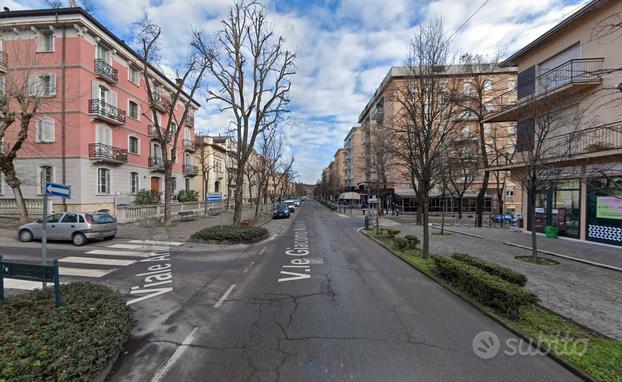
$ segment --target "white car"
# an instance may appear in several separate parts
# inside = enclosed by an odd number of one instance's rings
[[[296,206],[294,200],[285,200],[283,203],[287,204],[289,207],[289,211],[291,212],[295,212],[295,208]]]

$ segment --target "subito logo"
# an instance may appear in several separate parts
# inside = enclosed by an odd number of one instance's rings
[[[473,339],[472,346],[474,352],[476,356],[482,359],[490,359],[494,357],[498,354],[501,345],[498,337],[493,333],[489,331],[482,331],[477,334]]]

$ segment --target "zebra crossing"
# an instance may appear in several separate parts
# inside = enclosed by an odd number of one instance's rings
[[[131,265],[160,251],[167,251],[172,247],[181,246],[183,242],[148,240],[129,240],[122,243],[111,244],[104,247],[84,247],[85,251],[83,254],[72,254],[58,259],[61,283],[67,283],[73,281],[84,281],[101,278],[123,267]],[[8,289],[29,290],[41,289],[43,283],[33,281],[10,279],[4,279],[4,287]]]

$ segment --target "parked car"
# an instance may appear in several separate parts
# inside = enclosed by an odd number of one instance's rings
[[[280,218],[288,218],[289,220],[290,214],[289,206],[285,203],[279,203],[273,213],[273,218],[277,219]]]
[[[285,200],[284,203],[288,205],[290,213],[293,212],[295,212],[295,204],[293,200]]]
[[[101,238],[105,240],[110,240],[114,238],[117,232],[117,224],[115,219],[107,213],[62,212],[49,215],[47,219],[47,238],[50,240],[71,240],[74,245],[80,246],[85,244],[91,239]],[[34,222],[25,224],[18,227],[17,232],[19,240],[23,242],[27,242],[33,240],[40,240],[42,237],[42,218]]]
[[[295,207],[299,207],[301,204],[301,203],[300,199],[294,199],[294,203]]]

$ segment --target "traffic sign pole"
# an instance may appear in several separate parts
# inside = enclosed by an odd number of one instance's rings
[[[48,204],[48,199],[47,190],[43,194],[43,204],[42,227],[42,253],[41,251],[42,259],[42,264],[46,266],[47,258],[47,226]],[[47,289],[46,288],[46,283],[47,282],[43,281],[43,290]]]

